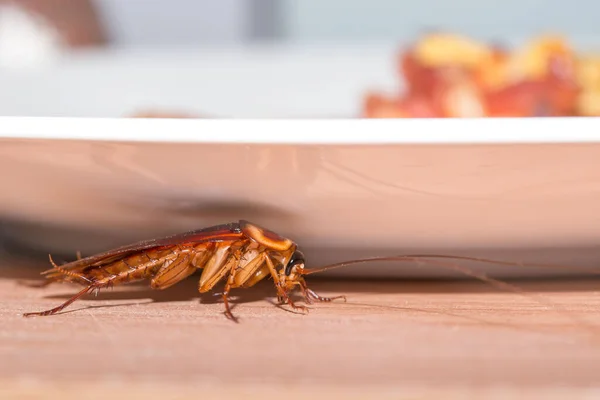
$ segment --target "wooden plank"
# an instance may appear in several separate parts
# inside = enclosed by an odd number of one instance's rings
[[[600,282],[596,279],[578,281],[520,282],[519,286],[567,309],[563,312],[514,293],[504,293],[480,283],[462,282],[376,282],[311,280],[313,289],[325,295],[348,294],[348,303],[316,304],[308,315],[297,315],[275,307],[271,281],[252,289],[234,291],[240,297],[234,311],[241,321],[237,325],[225,318],[219,296],[197,294],[197,280],[192,278],[165,291],[152,291],[143,286],[123,287],[85,298],[69,307],[64,314],[49,317],[23,318],[21,313],[51,308],[76,291],[75,286],[59,285],[38,289],[18,285],[17,279],[31,276],[47,266],[9,268],[6,263],[0,269],[0,398],[45,394],[45,398],[98,398],[108,392],[116,398],[185,398],[189,397],[250,398],[356,398],[377,392],[379,398],[462,398],[469,396],[562,398],[591,397],[600,382],[600,328]]]

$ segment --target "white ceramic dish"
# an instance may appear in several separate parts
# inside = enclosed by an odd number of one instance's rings
[[[366,43],[362,45],[343,43],[299,44],[232,47],[153,49],[109,49],[51,57],[45,62],[33,62],[26,68],[20,63],[13,68],[0,68],[0,115],[9,116],[99,117],[119,117],[146,109],[170,110],[236,118],[313,117],[349,117],[362,115],[364,95],[371,90],[383,93],[400,93],[404,88],[398,69],[398,56],[403,44],[395,43]],[[580,51],[592,51],[600,38],[592,37],[573,40]],[[521,38],[506,41],[516,46],[524,43]]]
[[[43,251],[73,254],[79,249],[85,254],[141,239],[241,219],[248,219],[295,239],[305,249],[312,266],[356,257],[413,252],[437,252],[491,256],[517,261],[534,261],[588,265],[600,263],[600,167],[600,118],[545,119],[401,120],[205,120],[42,118],[0,117],[0,168],[3,183],[0,195],[0,216],[5,217],[4,232],[10,239]],[[331,274],[400,275],[457,275],[432,268],[401,268],[397,265],[375,264],[335,271]],[[501,275],[555,274],[555,270],[484,266],[488,272]]]
[[[21,64],[14,68],[0,69],[0,116],[119,117],[144,109],[171,110],[230,117],[346,116],[360,115],[364,95],[369,88],[384,91],[398,90],[399,82],[395,61],[398,45],[373,45],[367,46],[260,46],[241,48],[183,48],[156,50],[128,49],[108,49],[62,56],[24,68]]]

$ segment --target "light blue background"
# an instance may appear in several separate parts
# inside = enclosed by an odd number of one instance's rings
[[[487,40],[511,38],[523,38],[549,31],[558,31],[581,40],[595,42],[600,32],[600,0],[563,1],[559,0],[514,0],[494,1],[460,0],[425,0],[417,1],[395,0],[140,0],[95,0],[116,44],[128,46],[147,46],[225,43],[248,43],[256,39],[250,32],[252,11],[262,1],[277,5],[278,10],[270,15],[261,15],[260,24],[280,24],[283,28],[270,39],[295,42],[314,43],[338,41],[379,41],[408,40],[428,28],[439,28],[456,31]]]
[[[549,30],[558,30],[579,36],[595,36],[600,30],[600,1],[592,0],[565,1],[557,0],[515,0],[493,1],[463,0],[423,0],[419,1],[385,0],[286,0],[289,10],[292,37],[304,40],[345,39],[380,39],[411,36],[428,27],[436,28],[440,27],[458,31],[474,36],[491,39],[498,37],[514,36],[525,37]]]

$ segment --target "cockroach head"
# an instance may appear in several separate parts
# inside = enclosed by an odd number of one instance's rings
[[[304,268],[305,263],[305,259],[304,255],[300,250],[296,249],[292,255],[289,261],[285,267],[284,274],[289,277],[292,273],[296,274],[301,272]]]

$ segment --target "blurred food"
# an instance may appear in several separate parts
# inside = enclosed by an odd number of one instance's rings
[[[461,36],[441,33],[425,35],[406,51],[398,56],[398,73],[405,82],[405,91],[399,95],[387,96],[377,93],[367,93],[364,104],[364,116],[368,118],[483,117],[583,116],[600,115],[600,58],[579,56],[569,45],[565,39],[557,36],[542,36],[513,51],[475,41]]]
[[[581,86],[581,92],[577,102],[577,108],[580,116],[600,116],[600,57],[586,56],[582,56],[579,61],[576,73],[577,75],[577,79]]]

